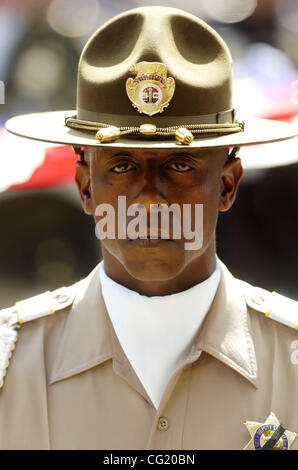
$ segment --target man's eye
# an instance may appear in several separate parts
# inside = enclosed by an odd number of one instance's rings
[[[188,165],[188,164],[181,162],[174,162],[170,164],[169,167],[175,170],[175,171],[184,172],[190,171],[193,168]]]
[[[130,170],[133,166],[133,165],[127,162],[123,162],[113,167],[110,171],[112,171],[118,173],[124,173]]]

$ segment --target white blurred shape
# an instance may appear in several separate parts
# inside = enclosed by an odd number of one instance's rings
[[[202,4],[204,7],[207,13],[211,18],[220,22],[227,23],[234,23],[239,22],[252,15],[255,10],[257,6],[257,0],[201,0]]]
[[[259,42],[257,43],[252,43],[247,49],[241,60],[238,60],[234,66],[235,78],[252,77],[261,85],[266,87],[278,84],[285,80],[295,72],[295,69],[291,61],[284,52],[266,43]]]
[[[268,113],[268,109],[273,105],[270,90],[281,85],[290,81],[292,77],[297,75],[294,67],[291,61],[283,52],[268,44],[262,43],[254,43],[247,48],[246,52],[241,59],[237,60],[234,65],[234,106],[240,114],[244,113],[248,116],[261,116]]]
[[[92,30],[99,20],[100,9],[98,0],[52,0],[47,12],[47,20],[50,25],[55,31],[64,36],[73,38],[83,36]]]
[[[66,64],[63,56],[53,49],[50,49],[50,42],[48,46],[42,45],[29,48],[19,59],[16,66],[14,80],[19,92],[25,96],[37,99],[43,99],[50,98],[55,95],[61,86],[66,69]]]
[[[234,106],[237,111],[237,117],[241,120],[243,112],[248,117],[254,117],[257,115],[261,115],[263,111],[267,109],[270,103],[269,99],[265,97],[262,86],[252,77],[247,77],[234,81],[233,96],[234,94]]]
[[[29,180],[36,168],[38,168],[44,161],[46,154],[46,149],[52,147],[56,147],[59,145],[45,143],[17,137],[3,130],[0,133],[0,165],[1,169],[0,176],[0,192],[8,189],[11,185],[24,183]]]
[[[297,163],[298,161],[298,139],[296,136],[295,138],[263,145],[255,145],[242,147],[238,155],[241,159],[243,168],[246,170],[253,170],[277,167]],[[298,132],[298,125],[297,127],[297,134]]]

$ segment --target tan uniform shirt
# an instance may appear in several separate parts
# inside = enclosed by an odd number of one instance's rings
[[[24,323],[18,333],[19,337],[0,392],[0,449],[200,449],[242,449],[251,438],[243,422],[248,421],[264,422],[272,410],[286,429],[298,432],[297,394],[298,390],[297,331],[266,316],[259,311],[262,300],[254,302],[258,310],[249,307],[244,294],[249,286],[233,277],[221,263],[221,280],[214,300],[187,359],[171,378],[156,411],[141,383],[123,352],[107,313],[101,292],[100,279],[97,266],[88,276],[71,287],[76,296],[72,305],[51,315]],[[290,448],[298,450],[298,437]],[[272,296],[268,293],[269,303]]]

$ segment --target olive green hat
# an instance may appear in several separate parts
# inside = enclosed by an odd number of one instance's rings
[[[233,77],[232,60],[228,47],[220,36],[202,20],[179,9],[164,7],[143,7],[128,11],[113,18],[94,33],[82,51],[78,69],[77,110],[29,114],[12,118],[6,124],[7,130],[17,135],[33,139],[76,146],[106,146],[118,148],[172,148],[178,145],[196,148],[242,146],[280,141],[297,135],[297,128],[287,123],[262,119],[249,119],[244,122],[236,116],[232,100]]]

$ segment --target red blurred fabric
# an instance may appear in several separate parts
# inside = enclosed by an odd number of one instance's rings
[[[60,146],[62,147],[45,148],[46,155],[43,164],[36,169],[29,180],[23,183],[10,186],[9,190],[16,191],[16,190],[37,189],[48,187],[56,186],[73,182],[74,181],[75,169],[74,163],[78,158],[71,146]]]

